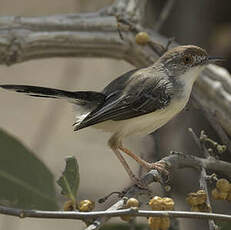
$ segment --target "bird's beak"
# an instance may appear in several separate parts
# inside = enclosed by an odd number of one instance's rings
[[[219,57],[208,57],[208,64],[213,63],[221,62],[225,61],[225,58]]]

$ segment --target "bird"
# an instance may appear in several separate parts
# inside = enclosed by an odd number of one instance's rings
[[[124,153],[131,157],[143,167],[147,169],[160,169],[161,165],[148,162],[125,147],[124,148],[123,142],[126,137],[134,135],[143,136],[152,133],[164,125],[182,110],[186,105],[190,97],[193,85],[200,73],[208,64],[223,60],[223,58],[208,56],[206,50],[194,45],[186,45],[182,46],[178,46],[167,51],[155,62],[151,65],[147,67],[134,69],[120,76],[108,84],[101,92],[91,91],[69,91],[44,87],[25,85],[13,85],[5,84],[0,85],[1,88],[27,94],[31,96],[36,97],[63,99],[73,104],[76,109],[76,113],[74,127],[74,132],[84,128],[91,127],[111,133],[111,136],[108,142],[109,146],[123,165],[129,176],[134,183],[139,184],[140,179],[136,177],[129,166],[122,153]]]

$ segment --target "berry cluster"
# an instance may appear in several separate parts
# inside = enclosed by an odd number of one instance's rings
[[[215,200],[226,200],[231,201],[231,183],[227,180],[223,178],[219,179],[216,183],[216,189],[215,187],[212,191],[212,198]]]
[[[158,196],[154,196],[149,202],[150,207],[151,205],[152,210],[156,211],[161,210],[173,210],[174,208],[174,203],[173,199],[166,197],[162,198]],[[149,217],[148,222],[150,226],[151,230],[167,230],[170,226],[170,221],[169,217]]]
[[[210,212],[211,210],[211,209],[207,204],[207,195],[205,191],[203,190],[198,190],[197,192],[193,193],[189,193],[186,199],[186,200],[191,207],[191,211],[204,212]]]

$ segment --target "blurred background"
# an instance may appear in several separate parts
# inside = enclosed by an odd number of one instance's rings
[[[120,191],[130,183],[127,174],[106,144],[110,135],[91,129],[83,129],[77,133],[73,132],[72,124],[74,119],[72,106],[62,101],[34,98],[0,90],[0,97],[1,110],[0,115],[0,128],[21,140],[26,147],[33,151],[36,155],[50,170],[54,176],[55,180],[59,177],[65,165],[65,156],[75,155],[79,162],[81,179],[78,198],[96,200],[113,191]],[[99,58],[53,58],[26,62],[8,67],[0,65],[0,84],[25,84],[72,90],[100,90],[119,75],[135,67],[123,61]],[[227,0],[218,1],[214,0],[197,0],[191,1],[177,0],[167,20],[164,24],[160,32],[169,37],[175,37],[177,42],[184,44],[195,44],[207,49],[209,54],[224,57],[228,60],[223,65],[230,70],[231,66],[231,2]],[[181,151],[194,154],[197,150],[188,131],[189,126],[193,128],[197,134],[203,128],[210,137],[217,139],[216,135],[200,112],[192,107],[189,102],[188,109],[182,112],[173,120],[154,134],[143,138],[131,138],[127,141],[127,145],[136,152],[143,155],[146,159],[158,159],[171,150]],[[47,1],[23,0],[16,1],[12,0],[0,0],[0,16],[9,16],[13,15],[26,16],[37,16],[72,13],[95,11],[112,3],[112,0],[73,0],[59,1],[51,0]],[[80,221],[62,220],[22,219],[11,217],[0,216],[0,230],[44,229],[81,229],[85,227]],[[195,191],[199,188],[197,174],[194,170],[179,170],[173,180],[173,189],[177,202],[177,210],[188,210],[186,202],[180,197],[185,197],[188,192]],[[184,220],[180,222],[182,229],[194,229],[200,224],[201,229],[207,229],[206,221]],[[162,0],[151,0],[156,7],[155,12],[151,12],[155,21],[166,1]],[[231,214],[227,204],[221,201],[215,203],[217,210]],[[137,164],[128,159],[135,172],[139,171]],[[158,185],[155,189],[157,195],[162,195],[161,190]],[[56,185],[60,205],[64,201],[58,193],[59,189]],[[109,205],[110,201],[104,205]]]

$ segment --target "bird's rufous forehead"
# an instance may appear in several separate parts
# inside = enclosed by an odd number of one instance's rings
[[[163,56],[168,56],[172,57],[181,55],[183,56],[188,54],[194,56],[207,56],[207,54],[206,50],[203,49],[197,46],[189,45],[185,46],[179,46],[172,49],[166,52]]]

